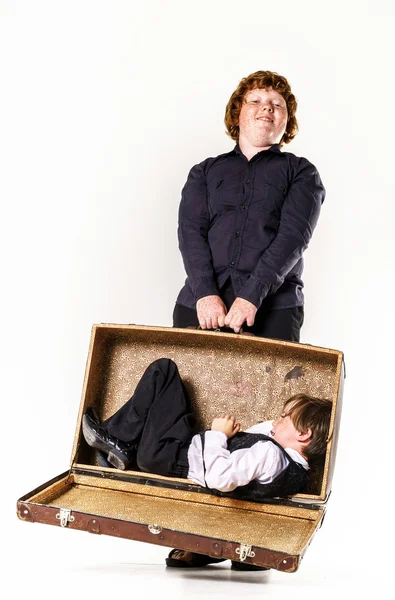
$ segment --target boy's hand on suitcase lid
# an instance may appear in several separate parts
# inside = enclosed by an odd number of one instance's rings
[[[235,423],[235,416],[228,416],[222,417],[218,417],[214,419],[211,426],[211,430],[223,432],[229,438],[233,437],[240,429],[240,423]]]

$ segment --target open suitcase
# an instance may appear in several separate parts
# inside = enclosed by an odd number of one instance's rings
[[[18,500],[17,511],[20,519],[152,543],[273,568],[288,572],[295,572],[316,531],[322,524],[331,487],[340,421],[344,370],[343,352],[308,345],[209,331],[127,325],[100,324],[93,327],[73,448],[70,469]],[[82,416],[91,405],[103,420],[115,412],[132,394],[142,374],[151,362],[163,356],[176,362],[202,429],[209,427],[212,419],[220,414],[234,414],[244,429],[260,421],[277,418],[285,400],[291,395],[302,392],[331,399],[333,403],[329,441],[325,460],[310,471],[310,482],[306,493],[259,502],[245,501],[216,495],[186,479],[171,478],[138,471],[123,471],[101,467],[97,460],[97,452],[87,445],[81,433]]]

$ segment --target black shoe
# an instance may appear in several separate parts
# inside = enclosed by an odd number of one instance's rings
[[[101,451],[99,451],[98,454],[97,459],[99,466],[109,468],[113,468],[113,466],[107,459],[107,454]]]
[[[124,471],[128,467],[130,462],[135,455],[137,447],[128,445],[117,438],[111,435],[88,414],[84,414],[82,421],[82,428],[84,437],[88,445],[107,454],[107,461],[113,466]]]
[[[86,410],[86,414],[93,420],[95,424],[100,425],[101,425],[101,421],[94,407],[90,407]]]
[[[192,556],[191,560],[187,561],[181,558],[175,558],[179,553],[183,553],[184,551],[176,549],[173,549],[169,554],[168,558],[166,558],[166,564],[168,567],[179,568],[198,568],[207,566],[207,565],[219,563],[224,561],[227,559],[219,559],[211,557],[207,555],[198,554],[193,552],[190,553]]]
[[[113,468],[113,466],[107,459],[107,453],[101,452],[103,451],[98,451],[98,455],[97,459],[100,466],[103,467],[109,468]],[[89,407],[86,412],[87,415],[93,420],[96,425],[101,425],[101,421],[94,407]]]
[[[99,466],[107,468],[113,468],[113,466],[108,460],[107,454],[103,452],[98,451],[97,461]],[[141,471],[137,463],[137,446],[134,454],[132,450],[130,452],[131,456],[128,468],[128,470],[139,472]]]
[[[230,561],[232,562],[231,567],[232,570],[243,571],[270,571],[270,568],[266,567],[263,567],[247,563],[235,561]]]

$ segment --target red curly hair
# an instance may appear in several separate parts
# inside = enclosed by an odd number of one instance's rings
[[[241,80],[237,88],[230,97],[226,107],[225,118],[226,132],[233,140],[238,141],[239,135],[239,117],[241,109],[246,93],[254,89],[264,89],[270,87],[281,95],[284,99],[287,106],[288,118],[285,132],[280,141],[280,146],[291,142],[298,132],[298,125],[296,117],[297,101],[286,78],[274,72],[268,71],[258,71],[246,77]]]

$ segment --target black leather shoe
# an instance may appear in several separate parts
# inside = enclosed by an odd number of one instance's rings
[[[245,571],[270,571],[270,568],[266,567],[262,567],[260,566],[242,562],[234,561],[230,561],[232,562],[231,567],[232,570]]]
[[[107,461],[113,466],[119,469],[123,470],[127,469],[131,460],[135,457],[137,447],[128,445],[110,434],[88,414],[84,414],[82,421],[82,428],[84,437],[87,443],[92,447],[107,454]]]
[[[100,425],[101,423],[101,421],[94,407],[89,407],[86,412],[86,414],[96,423],[94,424]]]
[[[97,461],[98,461],[99,466],[109,468],[113,468],[113,466],[107,459],[107,454],[101,451],[98,451]]]
[[[100,466],[108,468],[113,468],[113,466],[107,459],[107,453],[100,451],[98,451],[98,455],[97,459]],[[96,425],[101,425],[101,421],[94,407],[89,407],[86,412],[86,416],[87,415],[93,420]]]

